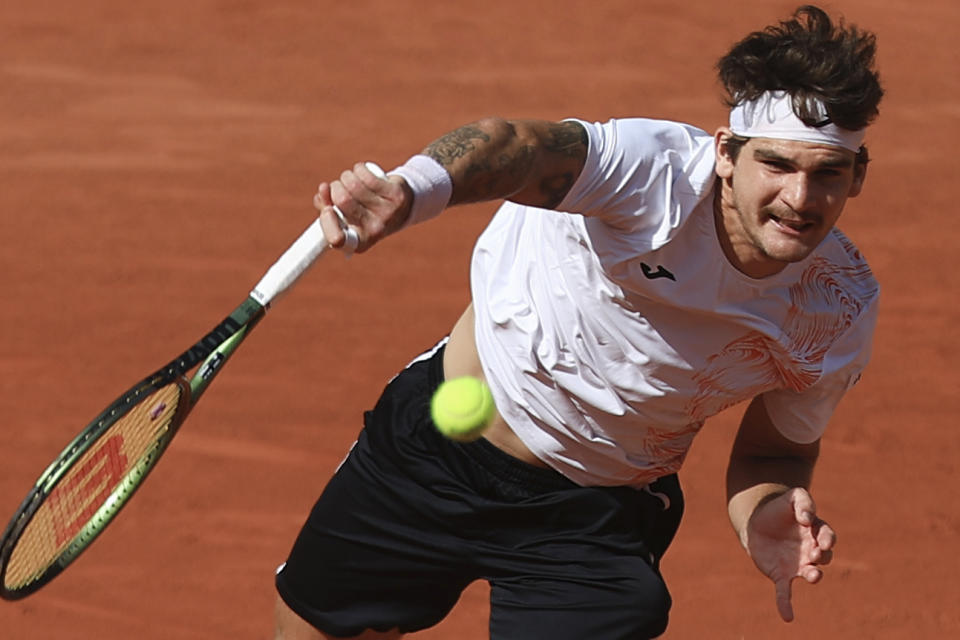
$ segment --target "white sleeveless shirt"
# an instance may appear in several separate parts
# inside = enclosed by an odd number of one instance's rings
[[[866,263],[855,247],[835,229],[809,257],[766,279],[751,279],[730,265],[720,247],[713,218],[714,138],[702,130],[678,123],[629,118],[600,124],[582,123],[590,137],[585,169],[555,212],[506,202],[477,241],[472,260],[471,279],[477,349],[498,408],[507,424],[537,457],[578,484],[643,486],[680,468],[694,437],[707,418],[735,404],[762,394],[769,416],[786,437],[804,444],[819,438],[843,393],[856,382],[869,357],[879,289]]]

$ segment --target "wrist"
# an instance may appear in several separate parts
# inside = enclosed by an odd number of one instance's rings
[[[389,172],[388,176],[399,175],[407,184],[413,197],[409,214],[404,224],[405,227],[424,222],[437,216],[448,206],[452,195],[452,180],[446,169],[431,157],[424,155],[415,155],[404,164]]]
[[[737,492],[728,499],[728,514],[731,524],[743,547],[748,550],[748,534],[750,521],[760,507],[786,493],[790,490],[788,486],[778,483],[760,483]]]

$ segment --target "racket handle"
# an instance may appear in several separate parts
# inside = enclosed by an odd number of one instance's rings
[[[251,297],[263,306],[267,306],[271,301],[291,287],[329,246],[323,233],[318,217],[271,267],[250,293]],[[348,251],[355,249],[358,241],[356,231],[348,226],[342,213],[336,209],[347,236]],[[366,166],[373,174],[382,179],[386,177],[382,169],[372,162],[367,162]]]
[[[263,306],[267,306],[274,298],[284,292],[298,280],[313,263],[329,246],[323,234],[318,217],[270,268],[250,293],[251,297]]]

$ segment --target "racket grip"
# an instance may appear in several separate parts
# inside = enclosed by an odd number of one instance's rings
[[[359,243],[359,237],[355,229],[350,227],[346,217],[338,207],[334,204],[333,208],[340,221],[341,226],[346,237],[345,239],[344,250],[348,258],[355,251]],[[383,179],[388,178],[380,166],[372,162],[365,162],[366,168],[378,178]]]
[[[318,217],[270,268],[250,293],[250,297],[265,307],[276,297],[284,292],[297,281],[314,262],[329,246],[322,231]]]
[[[291,287],[329,246],[322,231],[318,217],[271,267],[251,292],[250,296],[263,306],[267,306],[271,301]],[[356,231],[348,227],[344,215],[337,208],[337,211],[348,237],[348,244],[352,244],[350,251],[356,247],[357,241]],[[368,161],[365,166],[376,176],[381,179],[387,178],[380,166]]]

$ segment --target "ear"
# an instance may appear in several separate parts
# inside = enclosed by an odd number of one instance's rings
[[[848,194],[848,198],[856,197],[862,190],[865,180],[868,166],[866,162],[859,162],[854,164],[853,176],[853,180]]]
[[[728,179],[732,177],[735,163],[731,156],[727,142],[732,135],[732,131],[726,127],[720,127],[715,134],[715,138],[716,174],[723,179]]]

